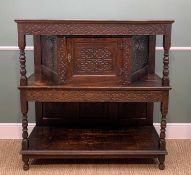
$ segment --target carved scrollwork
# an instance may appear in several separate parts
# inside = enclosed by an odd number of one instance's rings
[[[121,74],[122,72],[122,84],[125,85],[129,84],[131,82],[130,77],[131,76],[130,73],[131,75],[130,69],[131,71],[130,67],[131,63],[131,48],[132,48],[131,46],[132,42],[131,44],[131,39],[129,38],[124,38],[123,37],[121,46],[123,53],[123,66]]]
[[[59,45],[57,53],[58,59],[57,57],[58,65],[57,63],[58,67],[58,72],[60,81],[64,82],[66,79],[67,68],[66,63],[67,65],[66,52],[66,38],[64,37],[60,38],[62,37],[58,38],[58,45]]]
[[[107,59],[111,56],[111,52],[106,48],[82,48],[81,51],[81,55],[82,59]]]

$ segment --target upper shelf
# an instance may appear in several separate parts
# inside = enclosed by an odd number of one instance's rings
[[[15,20],[15,21],[18,25],[19,32],[23,34],[32,35],[164,35],[168,34],[172,24],[175,21],[171,20],[166,20],[138,21],[109,21],[77,20]]]
[[[19,89],[37,89],[35,88],[44,89],[61,89],[65,90],[72,89],[80,89],[87,90],[85,89],[106,90],[169,90],[172,88],[169,86],[162,86],[162,81],[160,77],[158,75],[154,74],[149,74],[145,76],[141,79],[132,83],[127,86],[121,85],[122,84],[118,81],[112,81],[107,80],[96,82],[92,76],[92,81],[87,83],[88,84],[79,84],[79,82],[73,81],[68,81],[66,84],[62,85],[57,84],[52,81],[41,75],[37,75],[33,74],[28,78],[28,85],[26,86],[19,86]]]
[[[164,24],[169,24],[174,23],[174,20],[52,20],[40,19],[36,20],[30,19],[16,19],[15,22],[20,23],[118,23],[135,24],[147,24],[145,23],[151,24],[155,24],[159,23]]]

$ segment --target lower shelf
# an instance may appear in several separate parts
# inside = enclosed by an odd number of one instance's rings
[[[156,157],[160,155],[164,155],[168,152],[159,149],[159,137],[154,127],[155,126],[149,126],[137,127],[118,129],[68,129],[59,127],[38,127],[36,126],[29,137],[29,146],[28,150],[22,150],[21,153],[23,155],[27,155],[30,157],[44,158],[42,157],[51,158],[101,158],[108,158],[143,157]]]

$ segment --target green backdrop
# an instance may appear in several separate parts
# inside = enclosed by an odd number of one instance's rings
[[[172,46],[177,47],[191,47],[191,38],[190,34],[191,28],[191,17],[190,13],[191,1],[187,0],[180,1],[168,0],[153,1],[153,0],[80,0],[59,0],[55,1],[51,0],[0,0],[0,46],[17,46],[17,32],[16,23],[14,23],[14,19],[87,19],[120,20],[131,20],[164,19],[173,19],[176,21],[173,26],[172,41]],[[169,108],[168,121],[175,123],[182,122],[187,123],[191,122],[191,70],[190,68],[191,64],[191,50],[175,50],[170,52],[170,78],[173,89],[170,94],[170,103]],[[0,123],[11,123],[20,122],[19,97],[19,92],[17,89],[19,78],[19,68],[18,51],[5,51],[0,48]],[[33,71],[33,51],[26,51],[28,75]],[[162,68],[162,51],[157,51],[156,56],[156,72],[161,76]],[[29,117],[29,122],[34,122],[34,108],[33,104],[30,104]],[[155,109],[155,122],[158,122],[160,118],[159,105],[156,104]],[[161,38],[157,38],[157,45],[161,47]],[[28,38],[28,45],[30,46],[32,42],[30,38]]]

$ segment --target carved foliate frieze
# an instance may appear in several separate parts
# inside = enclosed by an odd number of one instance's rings
[[[33,34],[38,35],[36,34],[65,35],[129,35],[148,34],[152,35],[157,34],[164,34],[167,32],[167,28],[168,24],[130,24],[120,23],[116,24],[106,23],[69,23],[65,22],[67,23],[57,23],[59,24],[53,23],[30,23],[24,24],[22,27],[23,31],[27,34]]]
[[[33,101],[33,100],[37,101],[46,102],[51,102],[53,98],[55,102],[152,102],[161,101],[162,99],[162,93],[159,91],[118,91],[112,90],[108,91],[104,90],[105,91],[83,90],[68,90],[70,91],[64,90],[66,91],[60,90],[28,90],[30,91],[25,91],[25,96],[27,100]]]
[[[122,76],[122,80],[121,78],[122,84],[124,84],[125,85],[130,83],[131,81],[130,77],[131,75],[131,53],[132,45],[131,38],[123,38],[121,44],[121,48],[123,55],[123,66],[121,74]]]

